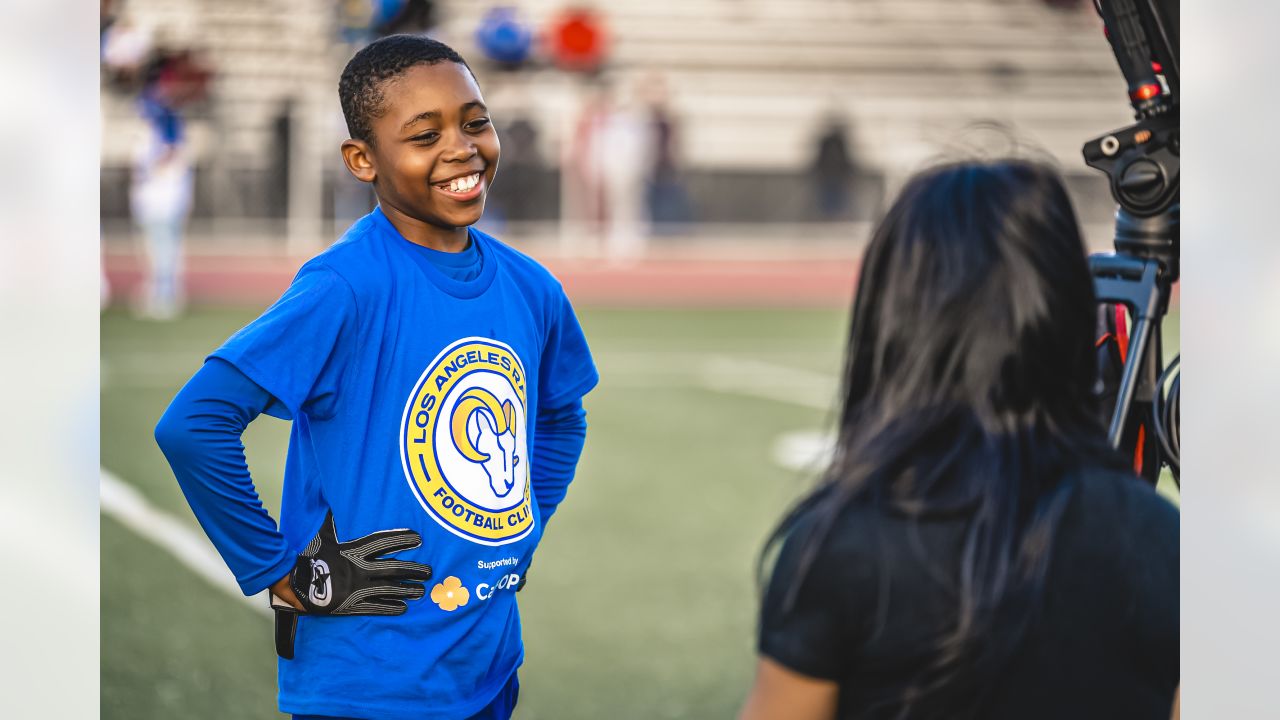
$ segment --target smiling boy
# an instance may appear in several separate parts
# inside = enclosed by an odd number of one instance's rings
[[[516,595],[545,526],[565,494],[582,450],[586,425],[581,399],[599,380],[581,329],[560,284],[536,262],[472,227],[479,220],[499,162],[499,141],[475,78],[462,58],[442,43],[417,36],[391,36],[356,53],[342,74],[339,90],[350,136],[340,147],[348,171],[375,189],[380,206],[352,226],[339,242],[304,265],[280,300],[215,351],[176,397],[155,432],[194,513],[248,595],[270,587],[278,605],[293,606],[278,625],[280,710],[298,717],[411,718],[508,718],[515,704],[523,649]],[[279,531],[258,500],[239,439],[247,423],[263,412],[292,421]]]

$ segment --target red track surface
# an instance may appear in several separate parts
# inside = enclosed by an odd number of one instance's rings
[[[858,267],[857,260],[650,260],[621,265],[598,261],[552,261],[545,264],[560,279],[574,303],[589,305],[651,307],[846,307],[851,301]],[[186,277],[189,298],[195,302],[265,305],[283,293],[303,259],[273,258],[199,257],[189,259]],[[128,255],[107,256],[106,268],[115,298],[135,298],[142,279],[140,260]],[[1175,308],[1179,303],[1180,284],[1175,284],[1172,301]]]
[[[553,261],[545,264],[562,282],[574,303],[593,305],[731,307],[746,306],[844,307],[850,301],[856,276],[857,262],[848,260],[724,261],[694,260],[650,260],[623,265],[594,261]],[[198,257],[188,259],[186,277],[189,298],[195,302],[247,304],[265,304],[277,298],[287,286],[303,259],[274,258]],[[131,255],[109,256],[105,265],[115,298],[135,297],[143,274],[139,261]]]

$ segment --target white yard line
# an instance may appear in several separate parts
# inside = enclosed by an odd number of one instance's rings
[[[176,518],[156,508],[135,488],[105,469],[100,469],[100,502],[102,512],[123,524],[139,535],[170,554],[182,564],[213,586],[265,616],[271,617],[265,591],[249,598],[243,595],[233,576],[207,538]]]
[[[757,360],[721,355],[707,357],[699,369],[699,381],[704,388],[718,392],[766,399],[823,411],[831,411],[834,402],[835,382],[830,376],[816,372]]]
[[[701,367],[700,378],[702,386],[713,391],[765,399],[828,412],[833,411],[837,380],[826,374],[749,358],[717,355],[706,358]],[[816,429],[786,432],[777,437],[771,449],[772,460],[779,467],[801,473],[817,473],[829,463],[834,449],[834,437],[830,431]]]
[[[820,472],[830,463],[834,451],[835,437],[831,431],[814,429],[790,431],[780,434],[775,440],[771,449],[771,459],[779,467],[796,472],[812,474]]]

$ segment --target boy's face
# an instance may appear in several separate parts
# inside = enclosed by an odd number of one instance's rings
[[[437,228],[448,230],[472,225],[481,218],[488,189],[496,173],[500,152],[499,140],[473,76],[463,65],[446,61],[431,65],[418,65],[385,82],[382,91],[384,102],[382,116],[372,119],[373,142],[350,140],[343,144],[343,154],[349,170],[360,180],[373,182],[380,201],[394,211]]]

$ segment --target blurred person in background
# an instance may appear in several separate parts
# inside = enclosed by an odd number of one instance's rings
[[[836,452],[819,486],[789,513],[769,539],[762,561],[778,549],[760,613],[757,674],[741,720],[842,718],[1167,719],[1179,684],[1179,511],[1130,471],[1124,458],[1109,448],[1093,397],[1095,301],[1080,230],[1060,178],[1044,166],[1018,161],[951,164],[925,172],[908,183],[874,235],[865,254],[852,312]]]
[[[604,134],[613,103],[611,86],[607,80],[598,80],[587,86],[574,118],[572,132],[561,144],[561,165],[563,180],[562,199],[566,206],[565,217],[574,227],[574,232],[590,235],[593,242],[604,230],[606,219],[606,206],[604,188],[604,176],[608,154],[604,142]]]
[[[840,114],[833,113],[827,118],[824,128],[818,137],[811,167],[811,179],[815,186],[820,218],[825,221],[849,220],[851,192],[856,167],[849,150],[847,137],[849,129],[847,120]]]
[[[340,0],[333,5],[333,25],[340,40],[353,46],[352,52],[377,39],[395,34],[434,34],[440,20],[437,4],[434,0]]]
[[[434,0],[372,0],[374,7],[374,30],[380,38],[403,33],[430,33],[437,21]]]
[[[605,223],[605,253],[613,261],[627,262],[643,256],[648,238],[645,207],[645,192],[648,169],[653,157],[651,129],[644,116],[639,96],[639,84],[627,87],[625,96],[609,96],[611,101],[606,105],[595,149],[603,187]]]
[[[100,58],[106,85],[122,91],[135,91],[151,51],[151,38],[148,29],[138,24],[129,16],[120,12],[118,4],[109,0],[103,0],[100,7]]]
[[[646,176],[652,158],[649,128],[634,97],[620,98],[615,82],[608,78],[591,80],[577,113],[572,134],[561,146],[561,163],[564,187],[562,194],[575,234],[585,234],[583,246],[613,261],[627,262],[643,255],[647,239],[645,203]]]
[[[133,219],[143,236],[147,268],[146,286],[138,309],[141,317],[159,320],[172,319],[180,313],[184,302],[182,281],[183,235],[192,204],[194,185],[193,159],[182,108],[204,97],[209,73],[187,50],[159,48],[152,56],[143,74],[142,86],[137,103],[144,129],[134,153],[130,190],[130,206]]]
[[[506,123],[501,136],[503,140],[503,183],[495,186],[494,195],[496,215],[498,220],[506,223],[527,221],[537,216],[537,203],[541,195],[537,187],[543,172],[543,163],[538,150],[538,131],[533,119],[522,111],[516,110],[510,113],[511,119]]]
[[[100,4],[100,64],[104,87],[126,87],[138,71],[149,48],[149,39],[118,14],[118,5],[112,0],[103,0]],[[111,284],[106,270],[105,246],[100,243],[100,310],[105,310],[111,302]],[[101,126],[105,128],[106,122],[101,120]]]
[[[647,177],[647,203],[650,223],[656,233],[672,231],[692,219],[688,195],[681,172],[679,120],[670,108],[668,92],[663,77],[656,75],[649,78],[642,91],[646,99],[650,148],[648,152],[649,166]]]
[[[379,38],[396,34],[430,34],[438,23],[436,4],[433,0],[370,0],[373,7],[372,29]]]

